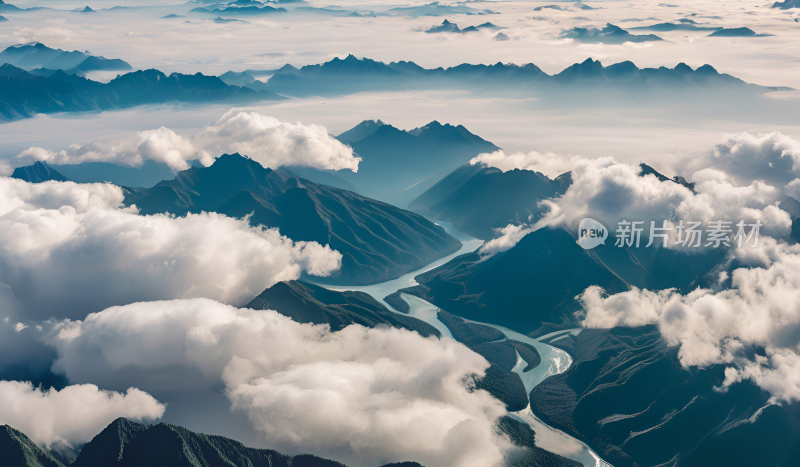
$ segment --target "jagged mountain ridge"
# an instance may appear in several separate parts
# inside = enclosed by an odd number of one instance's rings
[[[540,89],[556,91],[566,86],[576,90],[575,85],[623,88],[628,91],[654,89],[687,89],[732,88],[757,93],[780,89],[749,84],[730,75],[718,73],[711,65],[705,65],[694,69],[681,62],[673,68],[639,68],[629,60],[607,66],[590,58],[581,63],[577,63],[554,75],[549,75],[532,63],[522,65],[497,63],[492,65],[474,64],[463,64],[448,68],[425,69],[413,62],[405,61],[386,63],[365,58],[359,59],[352,55],[342,59],[336,58],[321,64],[303,66],[299,69],[289,66],[279,69],[267,82],[268,88],[283,94],[299,96],[325,94],[338,94],[374,90],[394,90],[436,88],[477,89],[502,91],[501,87],[515,89]]]

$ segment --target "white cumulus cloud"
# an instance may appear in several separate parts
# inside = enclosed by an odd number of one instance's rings
[[[580,160],[580,156],[571,156],[567,157],[558,155],[553,153],[541,153],[534,151],[527,153],[519,152],[507,155],[501,150],[490,153],[482,153],[470,160],[470,164],[484,164],[488,166],[497,168],[505,172],[516,169],[523,170],[529,170],[541,173],[551,178],[554,178],[573,169]]]
[[[495,434],[496,419],[506,413],[503,405],[485,391],[473,389],[472,378],[483,375],[489,362],[456,341],[422,337],[414,332],[393,328],[370,329],[355,324],[335,333],[325,325],[300,324],[271,310],[239,309],[206,299],[195,299],[131,304],[92,314],[81,321],[61,321],[48,330],[49,341],[59,353],[53,369],[63,373],[73,382],[94,382],[121,388],[132,382],[149,391],[223,382],[234,410],[243,411],[272,447],[288,452],[312,452],[358,466],[370,466],[410,459],[428,466],[488,466],[502,461],[511,448],[508,441]]]
[[[763,224],[759,234],[779,238],[787,236],[791,230],[791,217],[775,205],[782,199],[780,190],[761,181],[755,181],[745,186],[734,186],[724,172],[712,169],[704,169],[691,176],[695,191],[671,181],[660,181],[653,175],[640,176],[640,167],[619,163],[612,158],[588,159],[580,158],[572,172],[573,183],[561,198],[542,201],[550,210],[535,226],[560,226],[574,231],[582,218],[589,217],[598,220],[614,232],[619,221],[645,221],[645,232],[649,232],[650,221],[655,221],[657,226],[663,226],[662,221],[668,221],[668,227],[673,227],[669,244],[674,245],[679,221],[696,221],[702,223],[701,229],[708,229],[708,221],[729,221],[735,226],[740,220],[751,224],[758,220]]]
[[[745,183],[751,182],[755,180],[762,180],[777,186],[781,186],[800,176],[800,142],[778,132],[767,133],[755,135],[745,132],[736,134],[726,134],[715,148],[713,158],[709,161],[713,167],[725,171]]]
[[[71,385],[60,390],[35,388],[30,382],[10,381],[0,381],[0,425],[8,425],[24,433],[40,446],[49,446],[55,443],[65,443],[72,446],[89,441],[116,418],[123,417],[137,421],[158,419],[164,414],[165,406],[146,393],[135,388],[130,388],[124,393],[105,391],[92,384]]]
[[[191,141],[182,137],[166,127],[162,127],[158,129],[138,132],[137,137],[112,143],[106,142],[94,142],[86,144],[73,144],[69,148],[56,151],[52,151],[37,147],[31,147],[18,155],[15,162],[19,165],[29,165],[36,161],[44,161],[53,165],[66,165],[79,164],[85,162],[108,162],[120,165],[135,167],[141,167],[146,160],[152,160],[166,164],[175,172],[185,170],[189,168],[188,160],[198,159],[206,166],[213,164],[213,159],[204,151],[195,148]]]
[[[316,275],[326,275],[340,268],[341,254],[315,242],[293,242],[275,230],[249,226],[246,219],[235,219],[213,213],[191,214],[184,217],[165,215],[139,216],[135,208],[120,207],[123,197],[121,189],[113,185],[50,182],[33,184],[0,176],[0,281],[9,285],[30,318],[63,317],[81,317],[111,305],[147,300],[196,297],[208,297],[228,303],[242,304],[276,282],[298,278],[303,270]]]
[[[243,112],[232,109],[215,122],[210,124],[195,134],[182,136],[167,127],[138,132],[136,137],[113,142],[98,141],[85,144],[73,144],[69,148],[56,151],[35,147],[25,150],[9,163],[0,166],[0,174],[8,174],[11,163],[18,166],[31,164],[36,161],[44,161],[54,165],[79,164],[85,162],[106,162],[139,168],[147,159],[166,164],[175,172],[188,169],[190,160],[198,160],[205,166],[212,165],[214,158],[226,153],[238,152],[260,162],[264,167],[275,168],[283,166],[304,166],[330,170],[348,169],[357,171],[360,160],[349,147],[329,135],[325,127],[319,125],[283,122],[275,118],[252,112]]]
[[[283,122],[273,117],[261,115],[255,112],[240,112],[232,109],[224,114],[218,121],[207,126],[192,138],[196,145],[215,155],[236,152],[246,155],[260,163],[265,167],[274,168],[293,165],[335,170],[346,169],[357,171],[360,158],[356,157],[351,148],[329,135],[325,127],[319,125]]]

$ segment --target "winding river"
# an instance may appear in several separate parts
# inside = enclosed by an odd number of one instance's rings
[[[580,329],[561,330],[536,339],[500,326],[467,320],[472,323],[488,326],[498,330],[504,334],[507,339],[524,343],[534,347],[541,356],[541,364],[526,372],[522,372],[528,363],[517,354],[517,363],[512,370],[520,376],[528,396],[534,387],[550,376],[564,372],[572,363],[571,356],[562,350],[546,344],[541,341],[565,336],[570,333],[575,334],[579,333]],[[514,418],[531,426],[536,434],[536,445],[547,450],[578,462],[587,467],[612,467],[584,443],[557,429],[547,425],[536,417],[532,412],[529,404],[527,408],[510,414]],[[341,291],[349,290],[367,293],[387,307],[391,311],[402,314],[385,302],[383,298],[400,289],[417,285],[414,277],[444,264],[457,256],[474,251],[482,245],[483,241],[465,235],[449,224],[438,222],[448,233],[462,242],[462,248],[455,253],[431,263],[424,267],[404,275],[397,279],[367,286],[324,286],[329,289]],[[445,338],[454,339],[449,330],[438,318],[438,307],[418,297],[406,294],[400,295],[410,306],[409,315],[426,322],[438,329]]]

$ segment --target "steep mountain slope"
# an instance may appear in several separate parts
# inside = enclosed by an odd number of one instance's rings
[[[358,172],[339,171],[338,175],[354,185],[358,193],[403,207],[439,180],[480,153],[498,150],[495,145],[473,134],[461,125],[455,126],[434,121],[426,125],[407,132],[386,124],[381,124],[370,133],[364,122],[338,137],[348,142],[362,159]],[[352,141],[363,134],[368,134],[363,138]]]
[[[102,465],[117,465],[125,453],[125,449],[134,437],[148,429],[147,426],[135,423],[123,418],[118,418],[97,435],[88,443],[82,449],[77,459],[72,463],[70,467],[90,467]]]
[[[599,285],[611,292],[619,292],[627,289],[627,284],[606,268],[593,252],[582,250],[565,230],[545,228],[527,235],[512,248],[486,259],[481,257],[478,252],[463,255],[438,268],[415,277],[422,286],[404,290],[408,293],[417,295],[454,314],[468,319],[501,325],[528,334],[545,322],[556,323],[574,320],[572,313],[578,309],[574,297],[591,285]]]
[[[787,466],[800,464],[800,406],[796,403],[770,406],[768,395],[749,382],[737,383],[726,391],[718,390],[724,378],[723,367],[683,369],[677,357],[678,347],[669,348],[652,326],[634,329],[590,330],[552,342],[573,354],[574,363],[565,373],[551,377],[532,390],[531,408],[542,420],[588,443],[617,467],[665,465],[679,467],[687,466],[708,467],[740,465],[755,466]]]
[[[177,174],[176,179],[164,181],[149,189],[129,193],[125,204],[137,204],[142,214],[169,212],[176,215],[212,211],[239,218],[249,215],[251,224],[279,228],[282,234],[296,241],[316,241],[339,251],[343,256],[342,269],[331,277],[314,280],[320,282],[355,285],[372,283],[392,279],[457,250],[461,244],[441,228],[421,216],[351,192],[296,178],[288,171],[266,169],[256,162],[236,154],[220,156],[210,168],[194,167]]]
[[[351,324],[358,324],[368,327],[386,325],[415,331],[424,336],[439,336],[440,332],[432,326],[420,320],[393,313],[366,293],[349,291],[340,292],[330,290],[311,284],[298,281],[289,281],[278,283],[262,292],[245,307],[253,309],[273,309],[297,322],[319,324],[328,323],[333,331],[337,331]]]
[[[0,428],[0,465],[7,467],[64,467],[64,465],[42,450],[24,434],[7,425],[2,425]]]
[[[151,426],[145,426],[120,418],[113,422],[84,447],[73,466],[78,467],[199,467],[203,466],[250,467],[344,467],[340,463],[309,455],[287,456],[272,450],[249,448],[238,442],[224,437],[199,434],[180,427],[163,423]]]
[[[540,173],[527,170],[513,170],[504,173],[497,168],[466,164],[457,169],[410,203],[409,207],[431,219],[449,222],[465,233],[483,239],[492,239],[495,235],[493,229],[502,228],[511,223],[518,224],[536,222],[543,212],[538,203],[544,199],[560,196],[565,192],[571,182],[569,174],[565,174],[553,180]]]
[[[14,170],[12,177],[18,179],[26,181],[30,183],[39,183],[50,180],[59,181],[69,181],[69,179],[50,166],[46,162],[38,161],[31,166],[19,167]]]

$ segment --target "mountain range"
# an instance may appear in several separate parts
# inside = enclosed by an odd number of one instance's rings
[[[426,69],[412,62],[405,61],[386,63],[365,58],[359,59],[349,54],[345,59],[335,58],[322,64],[304,66],[300,69],[287,65],[277,70],[267,83],[269,89],[282,94],[296,96],[345,94],[364,91],[426,89],[461,89],[497,93],[513,93],[538,91],[562,95],[567,91],[587,91],[587,87],[599,87],[624,91],[629,94],[635,91],[668,91],[674,94],[715,89],[722,91],[735,90],[740,93],[755,94],[784,89],[750,84],[732,76],[718,73],[712,66],[706,65],[693,69],[682,62],[673,68],[639,68],[629,61],[606,66],[591,58],[581,63],[577,63],[554,75],[549,75],[532,63],[524,65],[507,64],[481,65],[463,64],[448,68]]]
[[[619,27],[609,23],[601,29],[576,27],[563,32],[560,37],[565,38],[572,39],[578,42],[585,43],[622,44],[627,42],[636,43],[659,41],[663,41],[662,38],[652,34],[640,35],[633,34]]]
[[[502,28],[495,25],[490,22],[486,22],[476,26],[469,26],[461,30],[456,23],[453,23],[445,19],[440,26],[433,26],[424,32],[429,33],[451,33],[462,34],[481,31],[479,30],[497,30]]]
[[[193,8],[189,13],[202,14],[210,14],[215,16],[230,17],[246,17],[268,15],[282,13],[287,13],[286,9],[281,7],[277,8],[268,5],[260,6],[252,5],[250,6],[230,6],[211,9],[200,7]]]
[[[577,63],[554,75],[548,75],[533,63],[521,66],[513,64],[476,65],[464,64],[448,68],[426,69],[414,63],[405,61],[386,63],[349,56],[344,59],[335,58],[320,65],[308,65],[298,69],[288,64],[275,71],[266,83],[254,81],[243,87],[228,85],[219,77],[173,73],[168,76],[154,69],[136,71],[119,76],[107,84],[83,79],[80,65],[87,71],[124,66],[122,61],[88,57],[66,72],[62,69],[40,68],[34,74],[7,62],[0,67],[0,121],[9,121],[44,113],[98,111],[172,102],[221,102],[242,103],[283,98],[280,94],[294,96],[333,95],[367,91],[396,91],[416,89],[462,89],[498,95],[528,95],[532,92],[564,104],[567,100],[585,105],[595,102],[613,104],[622,99],[643,99],[661,101],[668,95],[674,98],[683,95],[695,103],[724,95],[737,100],[787,88],[754,85],[726,74],[721,74],[708,64],[694,69],[682,63],[673,68],[638,68],[629,60],[606,67],[592,59]],[[65,64],[75,53],[46,48],[58,52],[42,65],[65,54]]]
[[[200,434],[178,426],[162,423],[149,426],[132,422],[120,417],[109,425],[82,448],[77,458],[70,464],[62,463],[38,447],[24,434],[8,426],[0,426],[0,460],[4,467],[100,467],[211,467],[346,467],[341,463],[307,454],[287,456],[273,450],[249,448],[238,442],[224,437]],[[390,464],[384,467],[421,467],[418,463]]]
[[[158,104],[176,102],[219,102],[242,103],[266,100],[277,100],[283,98],[270,91],[260,91],[228,85],[216,77],[199,74],[189,75],[173,73],[169,76],[155,69],[136,71],[119,76],[108,83],[101,83],[59,70],[45,76],[39,76],[7,63],[0,66],[0,122],[28,118],[40,113],[47,114],[65,112],[98,111],[125,108],[147,104]]]
[[[204,211],[220,213],[239,218],[249,215],[250,224],[279,228],[281,233],[296,241],[315,241],[339,251],[343,256],[341,270],[331,277],[315,279],[322,282],[353,285],[373,283],[392,279],[458,250],[461,244],[438,226],[421,216],[352,192],[298,178],[289,171],[266,169],[258,163],[240,155],[222,155],[209,167],[194,167],[178,173],[174,179],[162,181],[150,189],[127,190],[126,204],[136,204],[142,214],[169,213],[179,215]]]

